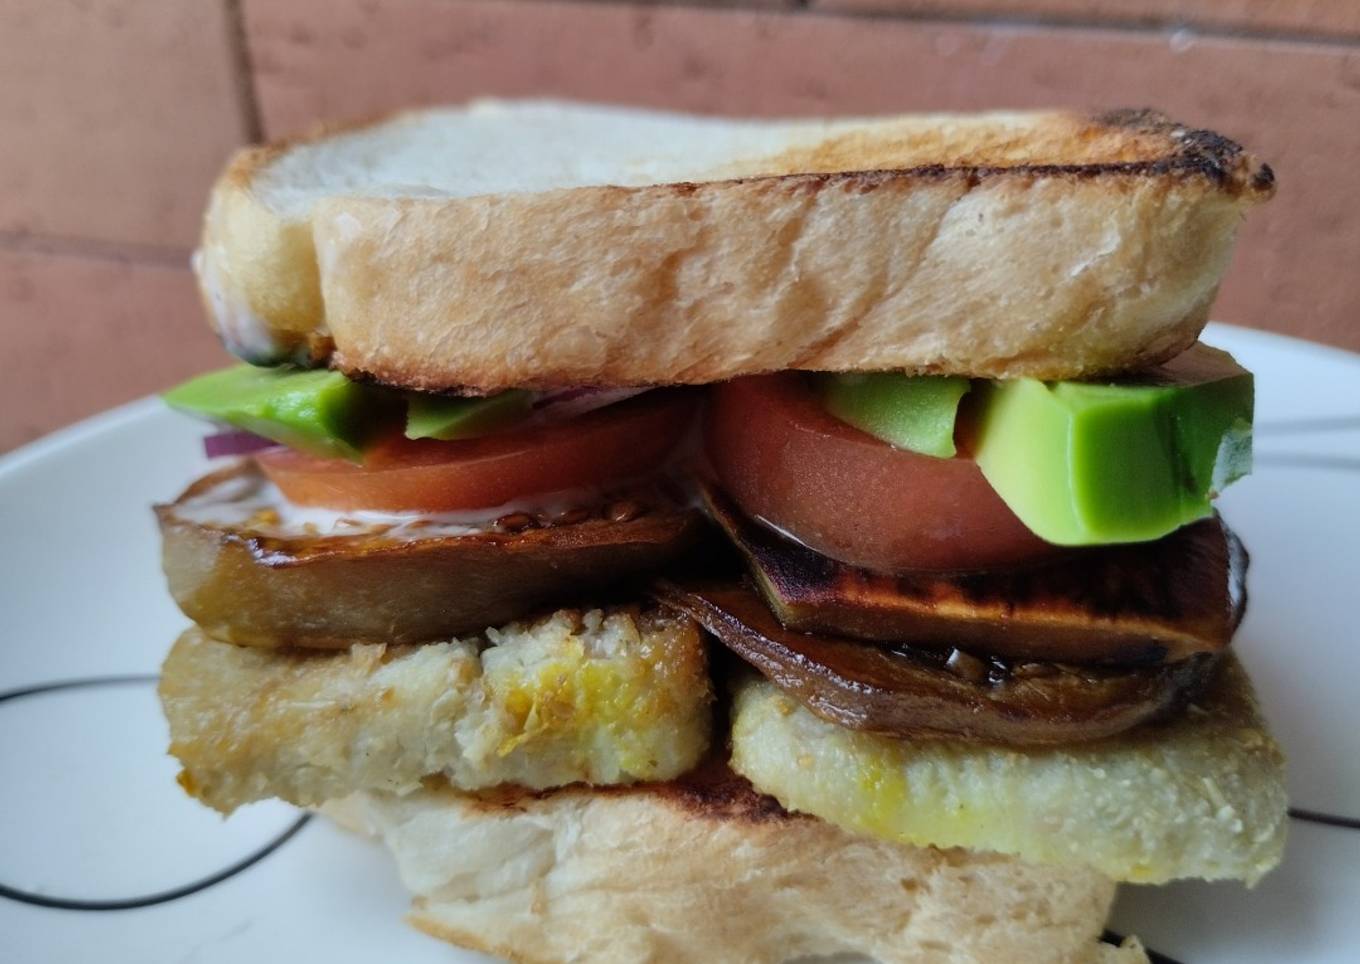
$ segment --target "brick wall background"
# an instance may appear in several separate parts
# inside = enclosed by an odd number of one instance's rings
[[[560,96],[748,115],[1051,106],[1152,106],[1242,140],[1274,165],[1282,186],[1276,200],[1249,222],[1215,316],[1360,350],[1360,5],[1329,0],[741,0],[693,3],[476,0],[7,0],[0,8],[0,451],[226,359],[202,321],[187,266],[207,188],[232,147],[294,132],[317,120],[487,94]]]

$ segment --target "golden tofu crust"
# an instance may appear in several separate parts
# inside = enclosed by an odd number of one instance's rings
[[[217,642],[194,628],[181,635],[164,663],[159,695],[172,732],[170,751],[184,765],[179,781],[190,794],[225,813],[254,800],[275,796],[305,807],[361,790],[408,793],[433,776],[468,791],[510,784],[539,789],[579,782],[602,785],[669,779],[686,771],[704,755],[710,738],[712,694],[701,633],[690,620],[634,606],[590,611],[562,610],[532,622],[516,622],[476,637],[418,646],[359,645],[340,652],[256,649]]]
[[[1180,717],[1099,742],[1066,747],[1022,749],[938,740],[898,740],[844,729],[820,719],[761,678],[739,682],[733,701],[732,767],[790,810],[809,813],[854,832],[902,843],[996,851],[1042,864],[1085,864],[1116,880],[1153,884],[1179,878],[1240,879],[1252,884],[1280,861],[1287,817],[1282,753],[1266,728],[1244,669],[1232,655],[1225,656],[1207,692]]]

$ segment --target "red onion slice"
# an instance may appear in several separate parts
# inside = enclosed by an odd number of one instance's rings
[[[545,423],[563,421],[620,402],[649,390],[645,388],[608,389],[584,387],[576,387],[544,393],[533,401],[532,423]],[[233,429],[226,429],[207,436],[203,440],[205,454],[210,458],[247,455],[269,448],[278,447],[280,443],[248,431]]]
[[[279,443],[244,430],[226,430],[206,436],[203,440],[205,454],[209,458],[246,455],[268,448],[277,447]]]
[[[535,418],[545,421],[556,421],[570,418],[623,401],[649,390],[644,387],[614,389],[581,387],[576,387],[544,393],[534,401]]]

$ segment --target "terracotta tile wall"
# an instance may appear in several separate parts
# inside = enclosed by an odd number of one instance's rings
[[[0,443],[22,441],[134,397],[159,390],[187,374],[223,364],[226,356],[207,327],[198,322],[198,295],[191,276],[178,257],[172,262],[86,255],[57,250],[0,250],[0,297],[3,301],[3,349],[0,353]]]
[[[226,155],[250,136],[254,119],[242,107],[235,20],[219,0],[95,0],[81,4],[43,0],[8,0],[0,5],[0,452],[107,407],[153,391],[223,357],[202,324],[187,266],[207,188]]]
[[[694,5],[513,0],[95,0],[82,4],[10,0],[0,10],[0,451],[102,408],[153,390],[223,358],[203,326],[186,266],[206,188],[231,147],[257,137],[287,134],[318,120],[486,94],[563,96],[741,114],[815,113],[1058,105],[1155,105],[1243,140],[1276,166],[1280,196],[1249,223],[1216,312],[1220,318],[1360,349],[1360,175],[1360,7],[1318,0],[765,0]]]

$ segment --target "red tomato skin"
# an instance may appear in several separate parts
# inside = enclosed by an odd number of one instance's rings
[[[697,403],[692,392],[657,390],[562,423],[524,428],[461,441],[408,440],[400,435],[384,440],[365,453],[365,465],[312,457],[286,448],[258,454],[260,467],[293,504],[347,510],[438,512],[490,508],[543,493],[595,486],[646,475],[660,469],[684,437],[694,418]]]
[[[1034,536],[1002,501],[970,458],[941,459],[898,449],[827,414],[799,372],[741,378],[713,387],[705,423],[705,452],[722,487],[745,512],[825,556],[879,573],[918,570],[972,570],[1007,567],[1061,553],[1061,549]]]

